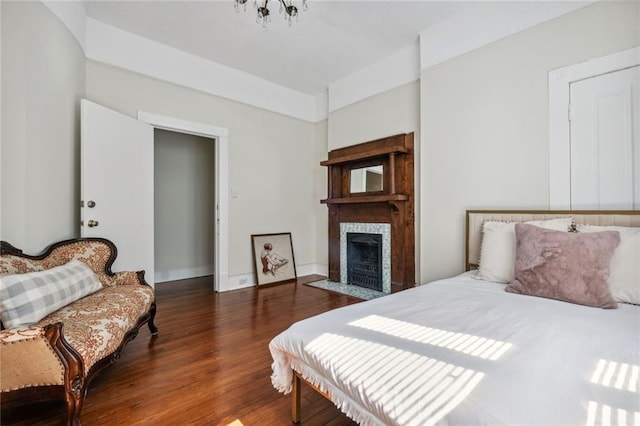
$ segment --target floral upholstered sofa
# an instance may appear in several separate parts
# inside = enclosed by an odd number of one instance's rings
[[[111,268],[118,251],[110,240],[97,238],[67,240],[53,244],[40,255],[30,256],[4,241],[0,243],[0,316],[2,323],[0,334],[0,396],[3,408],[11,405],[58,399],[67,401],[67,424],[81,425],[80,413],[89,384],[97,372],[118,360],[125,344],[136,336],[140,327],[147,323],[152,335],[158,334],[154,322],[156,310],[154,291],[144,280],[144,271],[112,273]]]

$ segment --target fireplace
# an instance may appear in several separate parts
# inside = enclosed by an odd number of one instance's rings
[[[346,233],[382,234],[382,288],[386,294],[415,286],[415,271],[414,148],[413,133],[389,136],[371,141],[332,150],[328,154],[328,159],[320,164],[327,167],[327,198],[320,201],[328,206],[328,277],[330,281],[346,284],[350,278],[347,266],[347,248]],[[363,184],[362,179],[374,168],[379,175],[382,170],[380,185],[375,188]]]
[[[347,233],[347,283],[367,288],[378,291],[383,291],[382,280],[382,235],[378,234],[354,233]]]
[[[340,226],[340,249],[341,265],[340,282],[347,283],[386,293],[391,293],[391,255],[390,242],[391,226],[387,223],[354,223],[342,222]]]

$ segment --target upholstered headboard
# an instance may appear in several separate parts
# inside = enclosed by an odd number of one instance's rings
[[[626,211],[583,211],[579,210],[569,211],[552,211],[500,210],[467,210],[466,215],[466,270],[477,269],[480,258],[480,248],[482,232],[482,226],[485,221],[496,221],[523,222],[535,220],[543,220],[561,217],[573,217],[575,224],[580,224],[640,227],[640,210]]]

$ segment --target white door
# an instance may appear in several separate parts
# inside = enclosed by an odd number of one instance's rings
[[[640,67],[637,66],[570,83],[570,103],[571,209],[640,209]]]
[[[83,99],[81,105],[81,197],[83,204],[81,211],[82,224],[81,231],[82,237],[102,237],[113,241],[119,251],[112,270],[117,271],[129,270],[134,271],[145,270],[145,278],[149,284],[154,285],[154,243],[153,126]]]

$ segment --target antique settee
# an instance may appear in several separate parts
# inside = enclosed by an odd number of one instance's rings
[[[2,320],[0,335],[0,396],[3,408],[45,400],[66,400],[68,425],[81,425],[80,413],[91,379],[101,370],[118,360],[125,345],[138,334],[140,327],[147,323],[152,335],[158,333],[154,321],[156,310],[154,290],[144,281],[144,271],[112,273],[111,268],[118,251],[111,241],[100,238],[83,238],[63,241],[49,246],[42,254],[35,256],[27,255],[3,240],[0,244],[0,312]],[[23,290],[30,285],[20,282],[16,286],[14,282],[50,273],[48,280],[53,281],[60,277],[59,282],[48,282],[60,293],[74,293],[63,287],[73,285],[74,278],[56,273],[69,268],[70,264],[80,270],[93,282],[92,292],[59,308],[33,323],[15,325],[16,319],[7,315],[24,309],[24,299],[16,299],[15,286]],[[46,305],[51,298],[41,297],[40,305]],[[43,308],[35,302],[36,310]]]

